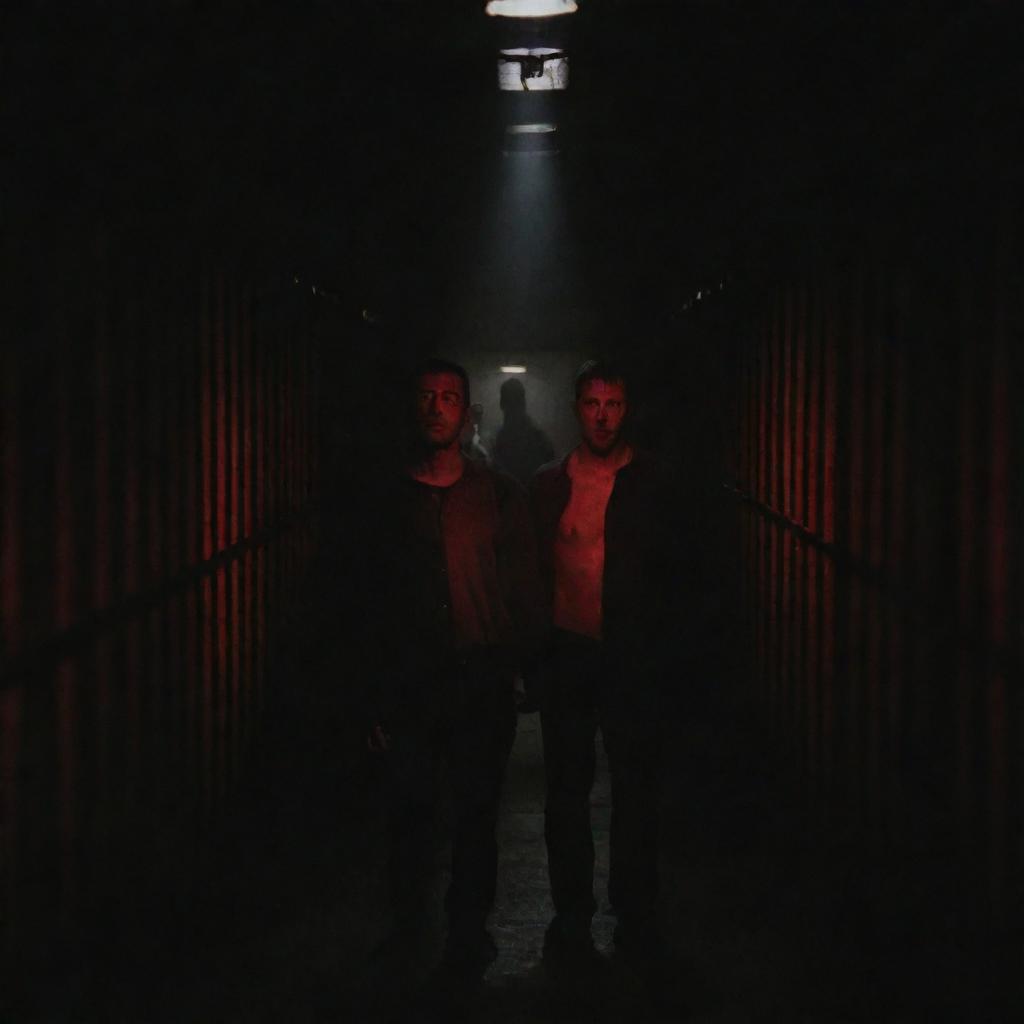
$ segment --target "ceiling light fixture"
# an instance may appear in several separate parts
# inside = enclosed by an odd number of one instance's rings
[[[557,125],[546,123],[539,123],[535,124],[520,124],[510,125],[505,128],[506,134],[513,135],[543,135],[557,132]]]
[[[507,155],[514,153],[522,153],[553,154],[558,152],[559,144],[559,134],[557,125],[549,123],[532,123],[530,124],[513,124],[505,126],[502,152]]]
[[[568,88],[569,64],[564,50],[549,47],[539,48],[518,47],[501,50],[498,61],[498,84],[501,91],[562,91]]]
[[[574,13],[579,9],[575,0],[489,0],[485,8],[487,15],[514,18],[542,18]]]

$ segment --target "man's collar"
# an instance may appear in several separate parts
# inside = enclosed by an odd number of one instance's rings
[[[463,467],[462,472],[458,478],[449,486],[455,486],[462,481],[469,479],[477,479],[485,475],[488,471],[486,465],[479,461],[463,456]],[[422,483],[412,473],[411,469],[407,467],[402,473],[402,477],[407,480],[417,483]],[[438,486],[434,485],[425,484],[425,486]]]
[[[602,459],[598,457],[583,464],[583,471],[592,470],[596,473],[603,473],[616,474],[632,462],[635,456],[635,450],[632,445],[624,441],[621,448]],[[563,469],[570,477],[576,473],[581,465],[580,454],[584,448],[582,442],[570,451],[563,462]]]

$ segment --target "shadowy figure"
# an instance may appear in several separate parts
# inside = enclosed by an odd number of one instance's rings
[[[497,434],[494,446],[494,460],[497,467],[527,485],[538,468],[554,459],[555,455],[550,439],[526,414],[526,394],[524,385],[516,378],[503,382],[500,391],[500,405],[505,421]]]

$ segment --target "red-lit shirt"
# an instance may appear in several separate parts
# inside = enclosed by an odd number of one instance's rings
[[[533,642],[539,630],[539,589],[534,541],[524,491],[513,479],[467,459],[462,476],[451,486],[435,487],[408,478],[404,483],[404,508],[399,510],[406,534],[398,540],[401,559],[395,570],[401,574],[403,623],[398,628],[412,641],[433,650],[497,647],[513,651]]]

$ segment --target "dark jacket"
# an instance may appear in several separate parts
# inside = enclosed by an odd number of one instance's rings
[[[377,491],[365,525],[367,542],[362,553],[366,617],[360,633],[370,671],[366,696],[371,716],[386,717],[417,694],[431,675],[464,658],[486,659],[498,669],[519,667],[532,656],[543,628],[534,538],[524,489],[515,480],[482,464],[466,460],[463,476],[449,488],[432,488],[400,475],[390,479]],[[469,649],[456,628],[445,543],[445,515],[452,515],[447,537],[466,544],[463,557],[474,559],[480,568],[473,594],[475,636]]]
[[[606,511],[605,526],[605,557],[602,600],[603,617],[602,630],[605,643],[626,653],[656,656],[673,624],[673,607],[678,588],[678,540],[671,528],[671,507],[667,484],[661,466],[651,455],[636,449],[632,460],[618,471]],[[545,598],[545,613],[549,623],[554,591],[554,548],[559,522],[569,500],[571,489],[567,457],[543,467],[536,473],[530,491],[531,505],[538,545],[538,558]]]

